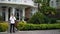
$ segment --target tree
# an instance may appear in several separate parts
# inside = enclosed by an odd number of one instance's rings
[[[28,21],[28,23],[39,24],[44,23],[44,19],[45,17],[42,13],[38,12],[34,14]]]
[[[41,7],[40,4],[43,6],[46,6],[44,5],[49,6],[49,4],[50,0],[34,0],[35,3],[38,3],[38,10],[39,12]]]
[[[47,17],[46,19],[45,17],[46,22],[49,18],[50,23],[52,21],[53,22],[54,21],[55,23],[55,20],[51,18],[55,18],[54,17],[56,14],[56,9],[49,6],[49,4],[50,0],[35,0],[35,3],[38,3],[38,11]],[[42,4],[42,6],[39,5]],[[47,18],[48,18],[48,19],[47,20]],[[41,20],[40,19],[40,21],[41,21]]]
[[[45,14],[50,14],[51,12],[52,16],[54,14],[55,16],[56,12],[56,9],[49,6],[49,4],[50,0],[36,0],[33,2],[38,3],[38,11],[39,11],[44,14],[47,13]],[[39,5],[42,4],[42,6]]]
[[[42,2],[42,0],[34,0],[35,3],[38,3],[38,11],[40,11],[40,5]]]

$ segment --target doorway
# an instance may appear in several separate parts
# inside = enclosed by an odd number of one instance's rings
[[[8,20],[9,20],[11,13],[11,9],[13,8],[9,7],[8,10]]]
[[[2,16],[4,22],[5,20],[5,8],[2,8]]]
[[[18,9],[15,10],[15,15],[16,19],[20,21],[21,19],[22,21],[22,10]]]
[[[17,10],[16,8],[15,15],[16,19],[19,20],[19,13],[20,13],[18,8]]]

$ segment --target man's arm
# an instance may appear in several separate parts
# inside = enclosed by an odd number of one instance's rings
[[[10,19],[8,20],[11,20],[11,16]]]
[[[15,20],[16,20],[15,16],[14,19]]]

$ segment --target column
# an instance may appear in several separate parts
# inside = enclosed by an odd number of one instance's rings
[[[23,11],[22,14],[22,21],[24,21],[25,15],[25,8],[23,8],[22,11]]]
[[[12,14],[15,15],[15,7],[12,7]]]
[[[5,21],[8,21],[8,8],[6,8],[5,15]]]

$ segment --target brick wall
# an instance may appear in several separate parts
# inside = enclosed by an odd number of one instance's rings
[[[26,18],[30,18],[30,16],[31,8],[29,7],[25,9],[25,16]]]

